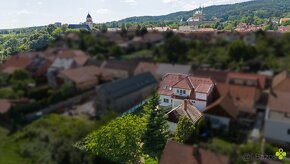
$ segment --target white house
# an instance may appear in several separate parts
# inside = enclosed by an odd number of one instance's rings
[[[288,73],[287,72],[283,72],[275,77],[273,80],[273,84],[271,93],[270,93],[267,110],[264,131],[265,129],[265,137],[267,141],[275,143],[281,145],[290,145],[290,98],[290,77]]]
[[[180,105],[186,99],[188,99],[198,110],[203,111],[212,100],[212,92],[214,88],[215,85],[211,79],[207,78],[201,78],[189,75],[183,74],[168,74],[163,77],[159,88],[158,93],[160,97],[160,105],[164,107],[167,107],[174,108]]]

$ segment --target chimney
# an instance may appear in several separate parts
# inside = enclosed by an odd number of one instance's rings
[[[188,103],[186,98],[184,101],[184,109],[186,112],[187,108]]]

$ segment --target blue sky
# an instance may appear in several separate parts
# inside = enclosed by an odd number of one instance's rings
[[[128,17],[133,16],[156,15],[162,15],[177,11],[192,10],[200,6],[209,6],[213,5],[234,3],[248,1],[246,0],[6,0],[1,2],[0,11],[0,29],[8,28],[25,27],[43,25],[45,25],[56,22],[69,23],[77,23],[84,22],[86,15],[89,11],[93,18],[94,22],[98,23],[122,19]]]

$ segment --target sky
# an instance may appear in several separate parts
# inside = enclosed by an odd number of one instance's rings
[[[2,0],[0,7],[0,29],[27,27],[45,25],[57,22],[68,23],[77,23],[84,22],[88,12],[92,15],[94,23],[100,23],[114,21],[133,16],[158,15],[163,15],[179,11],[192,10],[201,6],[207,6],[223,4],[229,4],[247,1],[249,0]]]

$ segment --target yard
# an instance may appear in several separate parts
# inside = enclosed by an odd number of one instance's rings
[[[217,153],[225,154],[229,155],[232,150],[232,148],[235,144],[225,140],[221,139],[217,137],[214,138],[206,143],[201,143],[201,147],[203,147]]]
[[[19,155],[15,152],[17,148],[16,147],[17,144],[11,144],[6,136],[8,134],[8,130],[4,129],[5,128],[0,127],[0,159],[0,163],[11,164],[26,163],[24,159]],[[15,147],[13,146],[10,145],[15,145]]]

